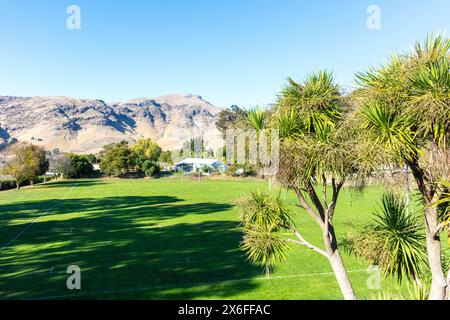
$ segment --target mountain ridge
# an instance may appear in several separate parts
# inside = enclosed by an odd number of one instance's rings
[[[215,125],[220,109],[198,95],[188,94],[172,94],[153,98],[148,97],[131,99],[125,101],[108,103],[99,99],[79,99],[62,96],[17,97],[13,96],[0,96],[0,143],[6,144],[13,139],[22,142],[31,142],[49,149],[57,148],[64,152],[87,153],[96,153],[101,150],[104,145],[125,140],[131,143],[141,138],[150,138],[158,143],[163,149],[170,150],[182,148],[184,142],[203,135],[206,148],[215,149],[222,147],[223,143],[221,136]]]

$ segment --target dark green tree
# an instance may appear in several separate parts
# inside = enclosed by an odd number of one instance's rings
[[[92,163],[90,161],[91,158],[87,155],[68,154],[67,157],[69,159],[70,163],[70,171],[66,173],[68,178],[78,178],[89,177],[93,175],[94,171]]]
[[[129,174],[138,171],[137,161],[137,157],[135,153],[130,149],[126,141],[119,142],[121,143],[107,145],[101,153],[100,169],[104,173],[110,176],[124,176]]]
[[[221,133],[224,138],[227,131],[229,129],[235,128],[240,126],[244,126],[247,119],[247,112],[236,105],[232,105],[229,109],[225,109],[221,111],[216,122],[216,126]]]

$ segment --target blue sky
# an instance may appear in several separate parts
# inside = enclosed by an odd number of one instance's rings
[[[40,96],[49,95],[63,95],[81,98],[96,98],[108,101],[116,101],[139,97],[150,97],[179,92],[199,94],[217,106],[226,107],[235,104],[245,107],[272,102],[288,76],[301,81],[308,73],[318,69],[329,69],[334,71],[338,81],[345,87],[352,86],[355,72],[383,62],[392,51],[404,52],[417,40],[422,40],[428,32],[444,32],[450,24],[450,0],[185,0],[112,1],[104,0],[0,0],[0,95]],[[66,29],[67,7],[72,4],[78,5],[81,10],[81,30]],[[365,10],[373,3],[381,8],[381,30],[369,30],[365,24],[369,16]]]

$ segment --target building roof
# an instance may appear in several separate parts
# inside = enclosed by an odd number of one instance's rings
[[[223,164],[222,162],[216,159],[212,159],[194,158],[187,158],[176,164],[177,166],[180,165],[186,164],[189,165],[207,165],[209,166],[217,163],[219,164]]]

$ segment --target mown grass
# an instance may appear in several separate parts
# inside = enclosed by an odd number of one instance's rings
[[[100,179],[56,182],[17,191],[0,192],[0,283],[0,299],[246,299],[342,299],[341,295],[330,267],[325,258],[303,247],[294,247],[286,263],[277,266],[270,278],[266,278],[262,269],[247,262],[238,247],[242,236],[238,224],[238,213],[232,202],[255,189],[267,190],[267,182],[248,180],[207,180],[197,181],[177,178],[156,180],[124,180]],[[381,188],[369,187],[362,195],[345,188],[339,201],[335,221],[337,232],[341,236],[355,224],[361,224],[370,220],[375,205],[381,194]],[[369,289],[367,283],[372,274],[367,272],[368,265],[344,254],[345,262],[359,297],[365,299],[375,298],[381,290]],[[296,222],[303,235],[314,244],[321,245],[320,231],[308,215],[296,206],[297,202],[293,194],[284,192],[283,196],[291,208],[297,212]],[[66,287],[68,265],[77,265],[81,268],[82,290],[70,291]],[[393,281],[383,279],[381,291],[395,291],[397,284]]]

